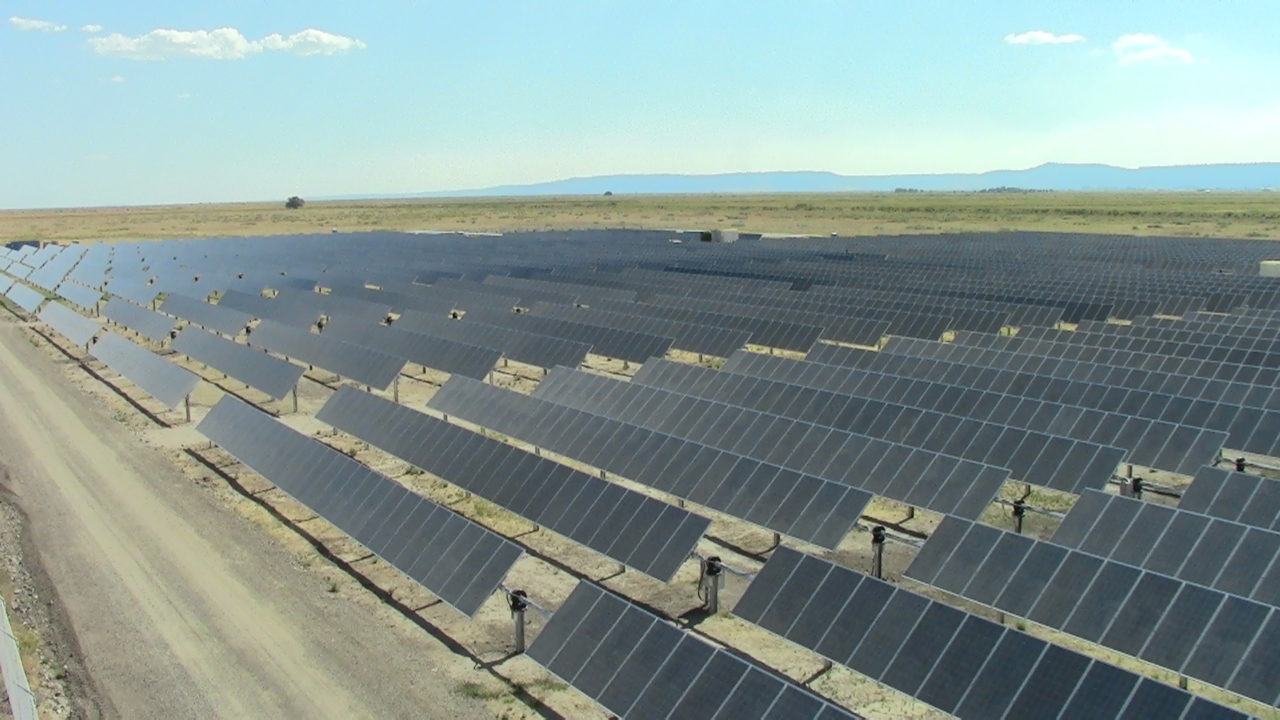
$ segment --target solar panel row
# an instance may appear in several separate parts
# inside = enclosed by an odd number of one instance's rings
[[[1255,600],[1273,606],[1280,606],[1280,565],[1272,566],[1280,551],[1280,533],[1209,516],[1183,509],[1174,509],[1130,498],[1087,490],[1073,506],[1051,540],[1058,544]]]
[[[109,300],[101,311],[101,315],[108,320],[136,332],[143,337],[154,342],[161,343],[167,341],[176,323],[172,318],[136,305],[118,297]]]
[[[743,392],[760,393],[766,391],[765,379],[788,383],[790,392],[824,398],[819,391],[876,400],[885,400],[987,422],[1127,449],[1125,462],[1191,475],[1201,466],[1219,456],[1228,434],[1064,402],[1053,402],[1016,394],[1017,387],[983,390],[958,378],[951,383],[856,368],[846,368],[754,354],[735,355],[718,377],[721,385],[742,385],[758,378],[757,386]],[[668,363],[649,363],[637,373],[637,379],[647,383],[651,373],[661,373],[664,382],[692,382],[701,376]]]
[[[173,350],[218,370],[279,400],[295,389],[305,370],[301,367],[199,329],[189,325],[177,335],[171,346]]]
[[[28,313],[34,314],[46,299],[46,296],[35,290],[27,286],[20,283],[13,283],[5,292],[5,296],[15,304]]]
[[[322,337],[334,338],[393,356],[408,362],[452,374],[481,379],[491,372],[501,358],[501,352],[497,350],[409,332],[352,318],[338,317],[326,324]]]
[[[183,403],[199,382],[198,377],[151,352],[112,332],[105,331],[89,349],[91,355],[170,408],[174,408]]]
[[[1183,493],[1178,508],[1242,523],[1246,525],[1280,531],[1280,481],[1249,474],[1206,466],[1197,472],[1192,483]]]
[[[664,581],[669,581],[700,540],[710,520],[488,437],[347,386],[335,393],[316,417],[448,481],[629,566]]]
[[[90,309],[95,309],[102,298],[101,292],[70,281],[62,282],[56,289],[55,293],[83,308]]]
[[[197,427],[198,431],[260,475],[466,615],[474,615],[493,592],[522,553],[521,547],[433,502],[414,493],[343,454],[297,432],[261,412],[229,396],[224,396]]]
[[[398,376],[406,364],[405,359],[371,349],[268,320],[261,320],[248,337],[248,345],[264,348],[379,389],[387,389]]]
[[[872,496],[863,491],[678,438],[547,403],[531,397],[463,378],[452,378],[429,402],[431,407],[615,473],[654,488],[746,520],[766,528],[827,547],[835,547],[851,528]]]
[[[817,363],[873,369],[904,376],[921,377],[945,383],[1106,410],[1128,415],[1228,433],[1228,447],[1272,455],[1280,453],[1280,438],[1270,430],[1280,424],[1280,395],[1256,392],[1259,388],[1215,381],[1189,383],[1187,378],[1173,380],[1135,371],[1093,379],[1062,377],[1036,369],[1025,371],[893,352],[865,353],[828,345],[809,358]],[[739,373],[761,361],[745,355],[732,357],[725,367]],[[1166,447],[1180,448],[1181,443]]]
[[[162,312],[177,317],[210,330],[218,332],[230,337],[234,337],[244,330],[254,318],[250,314],[219,305],[213,305],[194,298],[175,293],[169,293],[158,309]]]
[[[564,381],[540,384],[534,395],[540,399],[680,437],[859,488],[917,506],[974,518],[989,504],[1010,471],[902,443],[789,419],[773,414],[639,386],[580,371],[556,369]]]
[[[589,344],[476,322],[462,322],[442,316],[433,316],[415,312],[410,312],[403,315],[392,324],[394,328],[455,341],[466,344],[498,350],[509,359],[545,368],[561,365],[573,367],[582,363],[592,348]]]
[[[38,318],[75,345],[84,347],[88,345],[101,328],[99,324],[79,314],[62,304],[55,302],[50,302],[40,311]]]

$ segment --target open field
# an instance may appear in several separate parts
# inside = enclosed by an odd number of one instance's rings
[[[1116,233],[1156,236],[1208,236],[1280,239],[1280,193],[927,193],[923,194],[799,194],[440,199],[333,202],[313,202],[296,211],[285,210],[282,203],[262,203],[0,211],[0,242],[19,240],[83,240],[328,232],[336,228],[342,231],[430,229],[480,231],[621,227],[632,228],[736,228],[746,231],[853,235],[1017,230]]]

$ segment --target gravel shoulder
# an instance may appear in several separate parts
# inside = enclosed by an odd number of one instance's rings
[[[461,719],[494,717],[484,703],[454,691],[475,674],[469,662],[392,612],[370,614],[367,607],[347,602],[260,528],[187,480],[165,455],[109,416],[108,410],[65,382],[63,366],[35,347],[11,316],[0,322],[0,463],[8,473],[8,497],[26,520],[17,552],[35,555],[19,562],[47,580],[47,589],[31,584],[31,605],[44,604],[48,628],[41,652],[60,684],[47,691],[74,696],[64,703],[70,716],[147,718],[200,717],[444,717]]]

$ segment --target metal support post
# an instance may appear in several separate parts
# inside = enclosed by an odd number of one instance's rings
[[[1025,501],[1022,499],[1014,500],[1012,513],[1014,521],[1014,529],[1017,534],[1022,534],[1023,530],[1023,524],[1025,513]]]
[[[719,598],[718,600],[719,591],[723,583],[723,566],[718,556],[711,556],[702,561],[701,571],[699,581],[699,595],[704,601],[704,608],[709,615],[714,615],[718,612]]]
[[[1239,472],[1245,472],[1247,465],[1246,458],[1242,457],[1237,457],[1234,462],[1235,464],[1235,470]]]
[[[871,575],[877,579],[883,579],[883,552],[886,535],[886,531],[884,527],[878,525],[872,528],[872,562]]]
[[[399,376],[397,375],[393,381],[393,397],[394,401],[398,403],[400,401],[399,384]]]
[[[509,591],[507,598],[514,623],[514,644],[516,653],[522,653],[526,650],[525,633],[526,625],[525,614],[528,607],[527,593],[522,590]]]
[[[1144,482],[1142,477],[1134,477],[1131,483],[1131,495],[1136,499],[1140,499],[1142,495]]]
[[[291,392],[292,398],[293,412],[296,414],[298,411],[298,396],[297,387],[295,386]]]
[[[187,423],[191,423],[191,415],[190,398],[190,394],[184,398],[184,402],[185,418]]]

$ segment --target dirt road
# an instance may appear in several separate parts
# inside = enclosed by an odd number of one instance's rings
[[[328,592],[323,580],[298,565],[287,551],[256,526],[185,480],[161,452],[143,444],[104,409],[64,381],[62,368],[43,351],[34,347],[8,314],[0,320],[0,462],[8,468],[15,500],[27,514],[34,543],[81,653],[101,715],[130,718],[318,718],[445,717],[455,720],[493,717],[481,705],[452,691],[470,672],[467,663],[422,632],[392,617],[371,617],[367,610]]]

